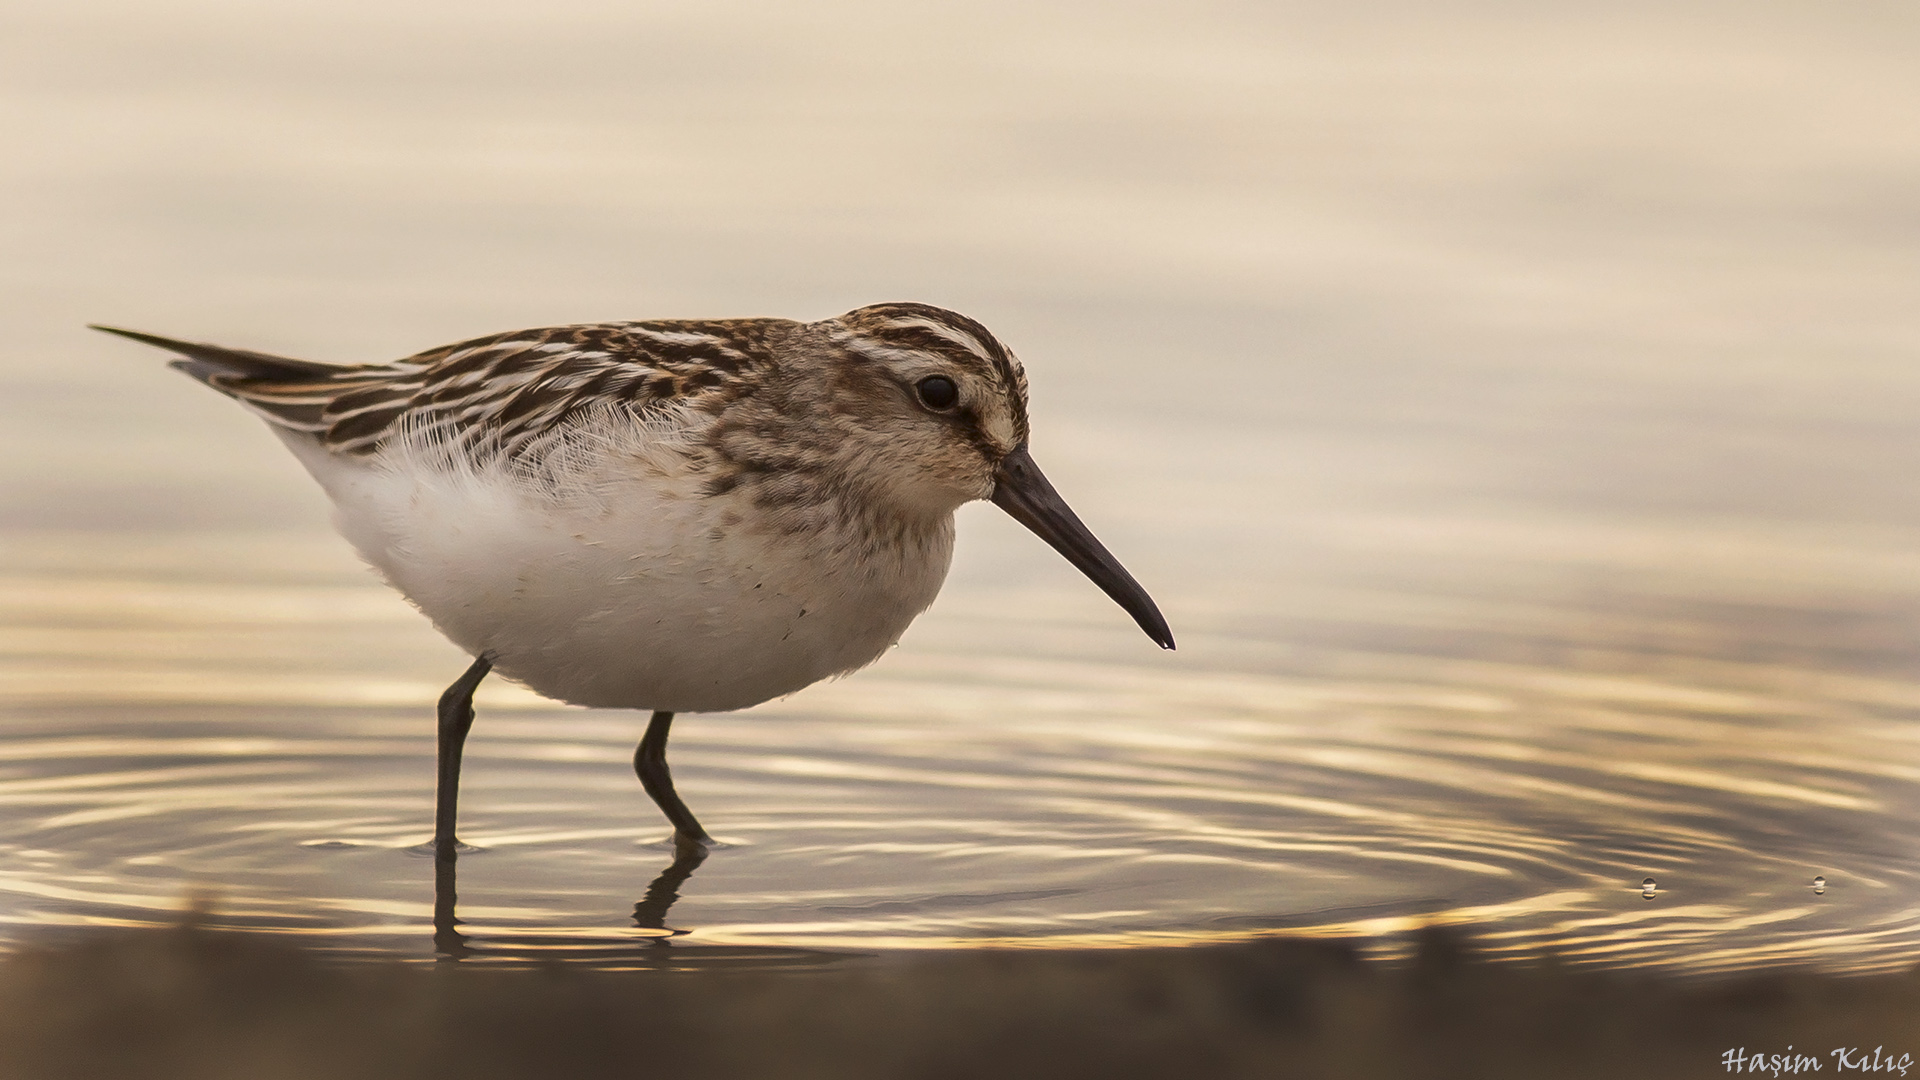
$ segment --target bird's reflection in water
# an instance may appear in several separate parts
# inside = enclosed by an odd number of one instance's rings
[[[708,856],[707,849],[698,845],[680,845],[673,862],[654,879],[634,908],[633,919],[637,929],[650,932],[639,941],[526,935],[518,936],[488,935],[483,944],[469,944],[469,936],[460,931],[457,913],[457,858],[435,858],[434,949],[441,959],[455,962],[470,958],[541,960],[568,958],[605,962],[657,960],[673,938],[690,932],[666,926],[667,912],[679,898],[679,890]]]
[[[434,943],[435,951],[444,959],[456,961],[466,958],[472,951],[466,944],[466,937],[456,929],[458,922],[456,915],[457,896],[456,859],[435,857]]]
[[[644,930],[665,931],[664,935],[654,938],[652,944],[665,948],[671,938],[689,932],[667,927],[664,922],[668,911],[679,898],[679,889],[705,860],[709,851],[703,846],[688,844],[679,847],[674,861],[652,881],[641,900],[635,904],[633,917],[636,927]]]

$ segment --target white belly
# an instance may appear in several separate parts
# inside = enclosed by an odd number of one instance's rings
[[[557,488],[403,449],[364,459],[338,457],[291,433],[284,438],[334,499],[337,525],[351,543],[454,642],[475,655],[490,653],[497,671],[551,698],[579,705],[685,711],[743,709],[877,660],[932,601],[947,571],[952,551],[952,516],[905,546],[852,542],[849,534],[829,531],[790,535],[753,527],[752,508],[738,495],[707,497],[657,453],[603,461]]]

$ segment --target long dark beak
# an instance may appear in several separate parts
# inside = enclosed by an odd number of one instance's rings
[[[1024,445],[1006,456],[997,471],[992,501],[1066,557],[1135,619],[1148,636],[1167,650],[1175,647],[1168,625],[1149,595],[1079,520],[1030,457]]]

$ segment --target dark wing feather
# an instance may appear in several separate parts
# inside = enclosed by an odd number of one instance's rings
[[[89,323],[89,328],[139,341],[178,353],[186,359],[174,362],[174,368],[187,372],[203,382],[215,374],[295,380],[328,376],[340,370],[337,366],[200,343],[191,343],[142,332]]]
[[[580,411],[595,405],[618,404],[641,410],[675,401],[714,408],[742,393],[742,374],[769,359],[775,337],[793,324],[781,320],[593,324],[519,331],[447,346],[386,365],[343,366],[314,363],[105,327],[94,327],[180,353],[174,366],[242,403],[277,426],[310,434],[335,453],[369,454],[400,431],[442,438],[480,455],[515,454]]]

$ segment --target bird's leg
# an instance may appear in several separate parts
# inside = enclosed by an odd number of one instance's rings
[[[673,712],[657,711],[652,714],[648,728],[637,748],[634,760],[635,770],[645,790],[674,826],[676,850],[683,856],[711,844],[712,840],[675,792],[665,757],[666,747]]]
[[[438,708],[438,770],[435,832],[432,846],[436,859],[447,860],[455,857],[459,845],[455,835],[459,778],[464,743],[474,719],[472,697],[477,686],[492,669],[492,656],[483,652],[467,670],[441,696]]]

